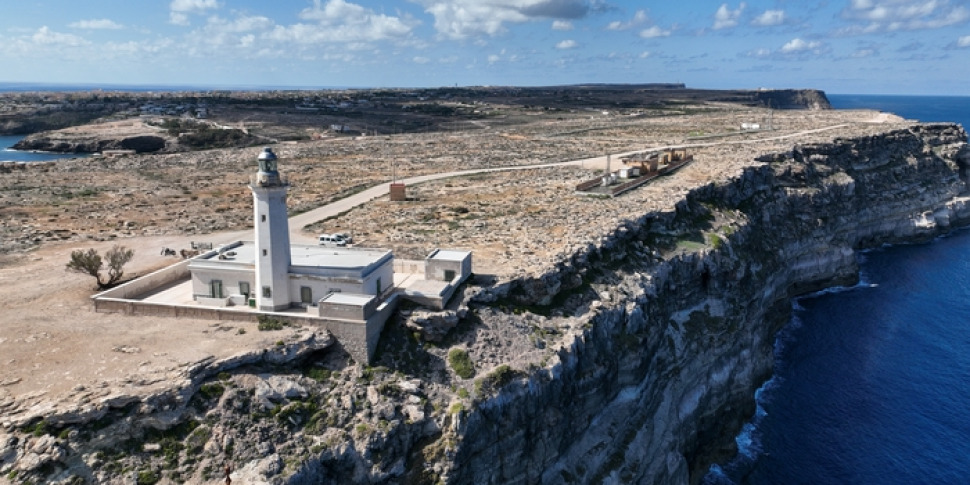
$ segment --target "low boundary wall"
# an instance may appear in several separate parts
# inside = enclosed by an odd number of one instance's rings
[[[329,331],[358,363],[369,364],[373,358],[385,323],[396,309],[400,299],[394,294],[379,305],[373,315],[367,321],[329,319],[311,315],[287,312],[263,312],[250,309],[238,309],[231,307],[214,307],[146,302],[132,299],[160,286],[179,281],[178,275],[184,273],[182,279],[189,278],[186,261],[126,284],[99,294],[92,297],[96,312],[107,313],[122,313],[128,315],[248,322],[256,322],[263,316],[300,325],[323,327]],[[151,279],[152,284],[144,283],[140,279]],[[140,283],[124,288],[132,283]]]

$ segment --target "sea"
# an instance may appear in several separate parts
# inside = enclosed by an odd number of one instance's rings
[[[707,485],[818,484],[970,484],[970,230],[960,230],[927,243],[880,248],[860,254],[861,283],[849,288],[834,288],[796,300],[793,317],[775,340],[775,375],[755,393],[757,412],[736,439],[740,453],[730,461],[712,466],[702,482]],[[833,108],[873,108],[924,121],[954,121],[970,127],[970,97],[829,95]]]

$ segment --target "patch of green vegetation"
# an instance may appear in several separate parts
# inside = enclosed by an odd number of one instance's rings
[[[467,379],[472,378],[475,374],[474,365],[467,351],[462,348],[452,348],[448,354],[448,360],[449,364],[458,376],[463,379]]]
[[[332,377],[332,372],[328,369],[317,367],[311,367],[306,369],[304,373],[305,376],[314,380],[318,382],[323,382],[328,380]]]
[[[153,471],[149,470],[145,470],[138,472],[136,479],[136,485],[153,485],[157,483],[161,478],[158,474]]]
[[[724,242],[718,234],[712,233],[709,236],[710,243],[713,249],[719,249],[723,246]]]
[[[36,437],[40,437],[51,432],[49,424],[46,420],[41,419],[41,420],[34,424],[31,430],[31,434]]]
[[[512,380],[521,375],[521,372],[513,369],[509,366],[504,364],[497,367],[491,372],[483,378],[476,380],[474,384],[475,388],[475,392],[478,396],[498,390],[511,382]]]
[[[287,322],[263,315],[258,316],[258,329],[261,331],[271,331],[282,330],[284,327],[289,326],[289,323]]]
[[[368,366],[364,370],[360,379],[362,381],[368,383],[372,382],[379,374],[387,374],[392,371],[388,368],[383,366],[379,366],[373,367]]]
[[[209,400],[221,397],[225,390],[224,384],[217,382],[213,383],[203,384],[199,389],[199,393],[204,399]]]

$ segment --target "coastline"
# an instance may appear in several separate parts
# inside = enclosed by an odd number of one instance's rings
[[[676,484],[722,451],[733,416],[753,412],[751,396],[708,394],[725,386],[740,390],[766,376],[764,367],[739,367],[750,360],[759,365],[769,330],[789,314],[783,302],[798,286],[852,275],[851,250],[844,244],[822,244],[832,237],[849,237],[835,226],[812,226],[807,245],[786,244],[780,235],[805,236],[799,217],[783,211],[841,200],[848,202],[867,185],[860,182],[894,168],[903,171],[909,182],[885,191],[900,196],[903,205],[871,204],[887,212],[864,214],[854,231],[900,231],[900,237],[924,236],[935,230],[936,216],[926,219],[914,204],[929,204],[956,183],[953,167],[943,168],[964,136],[946,126],[859,125],[852,125],[859,135],[833,142],[831,134],[814,134],[797,147],[750,159],[741,144],[710,148],[703,158],[678,173],[618,200],[565,199],[546,189],[562,205],[573,227],[589,229],[588,238],[561,251],[534,258],[535,245],[550,245],[553,232],[536,218],[489,221],[491,230],[504,226],[530,232],[507,235],[525,248],[516,265],[499,260],[489,263],[521,269],[519,273],[499,274],[495,284],[481,283],[467,290],[469,318],[446,347],[401,348],[387,353],[383,366],[405,374],[369,371],[369,387],[387,390],[411,388],[410,379],[423,382],[416,398],[427,403],[418,414],[382,425],[377,414],[359,415],[359,404],[332,402],[327,407],[340,425],[327,428],[328,437],[346,437],[348,445],[311,456],[302,469],[286,471],[293,482],[329,476],[336,480],[379,481],[390,476],[395,455],[366,459],[367,442],[390,440],[401,453],[423,452],[442,480],[461,482],[467,472],[499,482],[521,478],[534,481],[612,476],[653,477]],[[423,185],[407,211],[440,202],[427,194],[444,193],[447,200],[482,200],[480,184],[515,192],[518,205],[551,205],[546,199],[533,199],[523,187],[539,183],[538,170],[512,181],[499,174]],[[401,366],[402,350],[445,362],[448,346],[467,348],[480,374],[473,380],[441,381],[437,370]],[[394,224],[394,206],[379,201],[330,221],[366,229],[368,220]],[[925,143],[938,147],[920,158],[918,174],[894,160],[879,166],[886,148],[921,154]],[[345,367],[342,376],[332,383],[351,396],[365,374]],[[839,148],[872,154],[873,166],[846,166]],[[212,401],[211,411],[233,427],[250,419]],[[306,451],[291,450],[292,435],[266,430],[288,457],[305,456]],[[102,396],[105,403],[143,402],[135,387],[123,396]],[[372,475],[340,475],[348,463],[383,470]],[[944,180],[921,200],[909,193],[937,176]],[[242,368],[229,381],[243,390],[252,385],[252,375]],[[240,460],[255,459],[246,438],[235,435]],[[479,467],[514,454],[524,456],[501,470]],[[153,459],[150,453],[133,453],[123,459],[134,464]],[[457,237],[482,238],[456,221]],[[563,173],[546,172],[551,187],[558,187]],[[193,408],[178,406],[179,419],[193,419]],[[855,184],[838,173],[841,169],[862,175]],[[650,469],[636,469],[643,456],[655,457]],[[385,409],[377,391],[367,409]],[[138,416],[141,423],[158,419],[155,409]],[[747,358],[733,354],[740,343],[752,351]],[[568,446],[559,458],[536,455]],[[144,158],[116,162],[132,170]],[[830,156],[840,169],[820,171]],[[94,406],[112,417],[124,409]],[[72,422],[64,426],[84,432],[89,424]],[[131,427],[132,439],[144,440],[137,423]],[[799,268],[797,275],[780,271],[790,262]],[[198,389],[184,388],[184,406]],[[82,165],[69,163],[59,168],[75,173]],[[791,139],[762,143],[791,147]],[[538,445],[522,450],[524,435]],[[507,339],[525,347],[502,349]],[[535,476],[537,463],[553,463]],[[209,431],[227,434],[221,424]],[[751,260],[767,260],[759,269]],[[512,372],[496,374],[505,364]],[[498,206],[504,218],[511,212]]]

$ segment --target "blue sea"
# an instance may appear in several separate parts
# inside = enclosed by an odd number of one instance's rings
[[[757,414],[736,439],[741,453],[731,461],[713,466],[703,481],[707,485],[746,484],[970,484],[970,231],[963,230],[924,244],[879,249],[862,254],[862,282],[854,287],[827,291],[797,300],[793,319],[780,333],[775,345],[775,375],[756,394]],[[873,108],[924,121],[954,121],[970,127],[970,97],[929,97],[829,95],[834,108]]]

